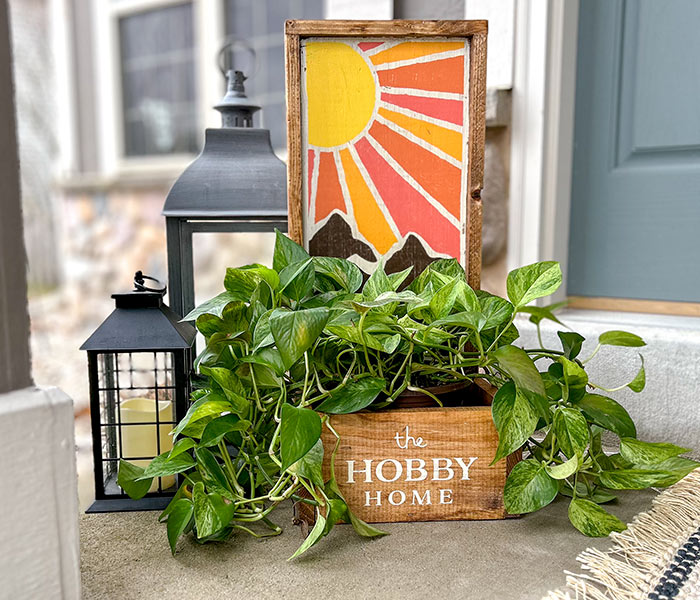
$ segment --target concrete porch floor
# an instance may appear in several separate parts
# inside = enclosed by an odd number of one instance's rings
[[[157,524],[157,512],[82,515],[81,526],[82,596],[85,600],[111,598],[147,600],[151,598],[230,599],[393,599],[534,600],[565,583],[564,569],[578,571],[577,554],[588,546],[607,549],[610,540],[584,538],[567,521],[567,502],[559,500],[541,511],[521,518],[502,521],[475,521],[387,524],[382,527],[392,535],[376,540],[359,539],[348,525],[338,525],[331,534],[299,559],[286,561],[302,541],[300,530],[291,524],[291,505],[281,510],[274,520],[286,529],[280,537],[258,540],[241,533],[227,543],[199,546],[189,538],[180,541],[176,558],[170,555],[164,524]],[[640,511],[650,509],[653,490],[623,494],[620,503],[607,507],[626,523]]]

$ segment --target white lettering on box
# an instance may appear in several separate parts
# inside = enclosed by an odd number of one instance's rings
[[[427,442],[424,441],[422,437],[415,438],[409,434],[409,426],[406,426],[403,434],[397,431],[394,437],[398,447],[402,449],[408,449],[409,445],[409,441],[415,447],[423,448],[427,446]],[[401,440],[405,440],[404,444]]]
[[[426,479],[428,475],[427,471],[425,468],[425,461],[422,459],[415,458],[413,459],[406,459],[406,481],[409,482],[422,481]],[[415,472],[419,472],[419,476],[415,477],[413,475]],[[416,466],[413,466],[415,462]]]
[[[391,505],[397,506],[403,504],[406,500],[406,496],[404,492],[400,490],[394,490],[389,494],[388,498]],[[394,501],[394,498],[398,493],[399,501]]]
[[[447,482],[453,480],[470,481],[470,470],[479,457],[450,457],[400,458],[367,459],[347,460],[347,484],[382,482],[393,483],[403,489],[383,490],[364,490],[358,494],[364,493],[364,507],[382,507],[382,503],[397,507],[407,503],[414,506],[450,505],[455,502],[454,489],[435,487],[431,489],[414,489],[408,484],[419,482]],[[422,437],[412,435],[409,426],[405,426],[403,430],[395,432],[393,439],[401,450],[408,450],[410,454],[411,447],[424,448],[429,445]]]
[[[432,504],[430,491],[429,489],[424,492],[423,496],[420,495],[418,490],[413,490],[411,505],[416,505],[414,504],[424,505],[422,504],[430,505]]]
[[[452,504],[453,500],[452,495],[452,490],[450,489],[440,489],[440,504]]]
[[[400,478],[403,472],[403,468],[400,462],[394,459],[384,459],[377,464],[376,471],[376,475],[377,479],[383,482],[391,482],[395,481]],[[384,476],[384,465],[388,463],[394,464],[395,472],[394,477],[390,479]],[[369,479],[366,481],[370,481]]]
[[[371,473],[372,462],[369,458],[364,460],[365,468],[354,470],[355,460],[347,460],[348,468],[348,472],[347,483],[355,483],[354,477],[355,473],[359,474],[364,473],[365,475],[365,482],[370,483],[372,482]]]
[[[465,464],[463,458],[455,458],[455,460],[462,469],[462,480],[469,480],[469,469],[473,463],[477,460],[477,457],[470,457],[468,464]]]
[[[376,506],[381,506],[381,491],[377,491],[374,497],[371,496],[371,492],[369,491],[365,491],[365,506],[370,506],[371,499],[372,500],[376,501]]]
[[[452,468],[452,460],[449,458],[433,458],[433,481],[446,481],[451,480],[454,476],[454,471]],[[445,477],[439,476],[439,473],[444,471],[449,474]],[[440,462],[444,462],[444,466],[440,466]]]

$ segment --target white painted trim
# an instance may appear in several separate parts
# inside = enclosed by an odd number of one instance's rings
[[[112,17],[126,15],[159,8],[175,4],[182,3],[182,0],[120,0],[116,2],[108,0],[109,5],[109,11]]]
[[[549,33],[548,72],[546,84],[547,95],[546,99],[542,201],[541,208],[540,254],[545,259],[558,260],[561,264],[565,283],[568,270],[568,253],[572,182],[575,106],[577,48],[579,0],[571,0],[567,2],[554,1],[551,6]],[[566,299],[566,284],[564,284],[551,300],[556,302]]]
[[[195,39],[197,56],[196,61],[197,66],[198,92],[197,103],[202,135],[205,128],[216,128],[221,127],[221,116],[213,107],[221,100],[225,91],[225,80],[219,69],[217,62],[218,53],[225,39],[225,25],[224,4],[223,0],[205,0],[197,3],[196,8],[196,22]]]
[[[568,235],[571,194],[571,163],[573,144],[576,46],[577,42],[578,0],[563,2],[556,0],[521,0],[516,6],[512,132],[508,256],[508,269],[542,260],[559,260],[565,270],[568,257]],[[563,297],[566,289],[563,285],[558,295]]]
[[[0,395],[0,438],[11,455],[0,462],[0,479],[3,483],[0,528],[2,539],[0,546],[0,576],[3,598],[59,598],[67,600],[80,600],[80,573],[77,481],[74,436],[73,401],[57,388],[35,388],[31,387]]]
[[[324,0],[324,19],[360,19],[381,20],[392,19],[394,10],[394,4],[393,0]]]
[[[517,5],[515,35],[514,85],[512,95],[511,159],[509,231],[508,248],[508,269],[536,261],[539,256],[540,216],[544,114],[544,85],[546,65],[547,3],[536,0],[521,0]]]
[[[487,88],[510,89],[513,85],[514,36],[515,16],[515,0],[465,0],[465,19],[488,19]]]
[[[111,175],[115,173],[121,137],[120,130],[117,125],[118,101],[117,93],[118,77],[118,68],[115,70],[115,61],[118,56],[116,45],[113,14],[111,10],[114,4],[107,0],[95,0],[93,14],[93,47],[95,51],[96,58],[93,63],[95,71],[93,80],[96,86],[96,104],[95,108],[98,148],[98,161],[100,172],[106,175]]]
[[[190,154],[180,154],[159,155],[129,158],[125,158],[120,161],[118,169],[119,175],[127,176],[137,174],[146,174],[160,172],[166,172],[181,173],[192,161],[194,157]]]
[[[56,175],[60,178],[75,171],[77,147],[74,108],[76,104],[75,85],[75,74],[72,66],[73,54],[70,42],[72,35],[72,16],[67,0],[50,0],[49,10],[50,14],[49,20],[51,44],[54,67],[54,84],[56,88],[56,101],[53,106],[56,111],[56,131],[59,149],[56,163],[54,167]]]

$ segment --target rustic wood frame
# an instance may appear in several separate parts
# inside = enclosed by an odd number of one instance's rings
[[[470,286],[476,289],[480,287],[481,271],[481,237],[482,215],[481,192],[483,185],[485,133],[486,69],[486,42],[488,26],[485,20],[441,21],[411,20],[380,21],[289,20],[285,25],[285,52],[288,156],[287,167],[288,209],[288,229],[290,237],[298,243],[303,244],[303,210],[302,203],[303,185],[301,77],[301,39],[308,37],[412,37],[416,38],[447,37],[467,38],[469,46],[469,103],[466,225],[465,250],[467,278]]]

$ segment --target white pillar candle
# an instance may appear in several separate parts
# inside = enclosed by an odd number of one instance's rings
[[[121,420],[122,424],[135,423],[154,423],[147,425],[127,425],[121,428],[122,456],[131,463],[144,468],[149,464],[150,460],[130,460],[129,457],[154,457],[159,455],[156,430],[159,426],[160,454],[172,449],[172,437],[168,433],[175,427],[170,423],[161,426],[156,425],[156,400],[142,397],[121,400],[120,405]],[[173,421],[172,402],[162,400],[157,402],[159,421]],[[175,476],[167,476],[161,478],[163,490],[175,484]],[[158,480],[156,477],[148,492],[154,492],[158,490]]]

